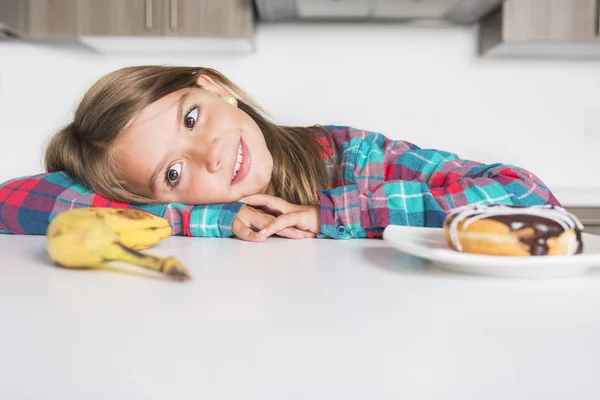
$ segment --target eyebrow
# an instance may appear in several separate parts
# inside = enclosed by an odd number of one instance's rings
[[[161,171],[164,171],[170,155],[167,152],[159,161],[149,180],[150,193],[154,194],[156,193],[158,176],[160,175]],[[175,119],[176,126],[180,126],[179,122],[182,117],[183,110],[183,106],[190,92],[191,91],[186,91],[186,93],[182,94],[178,101],[177,111]]]

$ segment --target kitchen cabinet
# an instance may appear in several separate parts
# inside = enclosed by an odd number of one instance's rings
[[[170,52],[247,52],[253,50],[254,12],[252,0],[0,0],[0,31],[9,36],[40,39],[59,37],[71,38],[102,52],[157,52],[161,53]]]
[[[584,232],[593,234],[600,235],[600,207],[567,207],[567,209],[579,218],[585,228]]]
[[[252,1],[240,0],[163,0],[164,14],[163,26],[165,35],[186,36],[225,37],[250,37],[253,33],[253,11]]]
[[[252,1],[248,0],[105,0],[101,2],[97,0],[78,0],[79,4],[78,17],[79,34],[87,36],[155,36],[239,37],[250,37],[253,33],[253,14]]]
[[[600,0],[505,0],[501,6],[481,20],[479,34],[479,52],[484,55],[513,56],[556,56],[579,57],[600,57],[600,44],[598,24],[598,16],[600,12]]]
[[[43,38],[70,37],[76,35],[76,0],[0,0],[0,22],[9,34],[34,38]]]
[[[15,35],[22,35],[26,32],[25,17],[26,10],[24,1],[14,0],[4,0],[0,2],[0,26],[5,33],[12,36]]]
[[[158,36],[162,34],[162,0],[78,0],[78,34],[84,36]]]
[[[597,34],[596,25],[598,0],[509,0],[504,5],[504,14],[505,22],[504,29],[506,41],[539,41],[572,42],[592,40],[596,39]]]

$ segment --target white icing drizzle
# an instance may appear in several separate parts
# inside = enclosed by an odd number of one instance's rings
[[[531,215],[549,219],[557,223],[566,231],[577,228],[583,231],[583,226],[576,216],[561,207],[549,205],[542,205],[526,207],[511,207],[507,205],[490,205],[476,204],[461,207],[454,210],[449,214],[447,218],[453,218],[449,227],[451,240],[454,247],[460,251],[464,250],[463,249],[459,239],[458,228],[459,223],[465,219],[470,218],[462,227],[462,231],[466,230],[469,225],[478,220],[495,216],[510,215]],[[574,254],[577,250],[578,246],[577,239],[569,241],[569,254]]]

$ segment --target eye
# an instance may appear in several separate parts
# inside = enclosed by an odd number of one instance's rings
[[[199,109],[197,106],[195,106],[189,110],[184,119],[184,123],[185,127],[189,130],[193,129],[198,119]]]
[[[174,188],[177,184],[179,180],[181,175],[182,163],[180,162],[175,164],[174,164],[168,168],[165,178],[166,182]]]

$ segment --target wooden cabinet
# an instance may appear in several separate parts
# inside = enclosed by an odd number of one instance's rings
[[[77,0],[0,0],[0,21],[8,32],[21,36],[40,38],[71,37],[76,35],[76,10]]]
[[[584,232],[592,234],[600,235],[600,207],[567,207],[567,209],[579,218],[585,228]]]
[[[600,225],[589,225],[585,227],[585,232],[590,234],[599,235],[600,235]]]
[[[54,37],[63,37],[74,36],[76,33],[76,4],[77,0],[33,0],[28,3],[27,21],[28,25],[27,35],[35,38]]]
[[[482,20],[480,25],[479,40],[479,50],[481,54],[496,55],[524,55],[541,56],[548,55],[584,57],[589,56],[600,56],[600,46],[598,22],[598,18],[600,11],[600,0],[505,0],[501,6]]]
[[[253,36],[254,20],[254,12],[252,0],[0,0],[0,28],[12,35],[38,38],[64,36],[71,37],[133,37],[164,36],[247,38]]]
[[[161,0],[78,0],[78,34],[84,36],[157,36],[162,35],[162,13],[163,9]]]
[[[24,35],[26,32],[26,25],[25,21],[26,13],[26,3],[21,0],[0,0],[0,25],[5,33],[12,35]]]
[[[503,9],[505,41],[538,41],[571,42],[594,40],[596,36],[597,16],[596,12],[598,0],[512,0],[505,2]]]
[[[187,36],[230,37],[250,37],[253,32],[253,11],[252,1],[246,0],[163,0],[164,10],[164,35]]]

